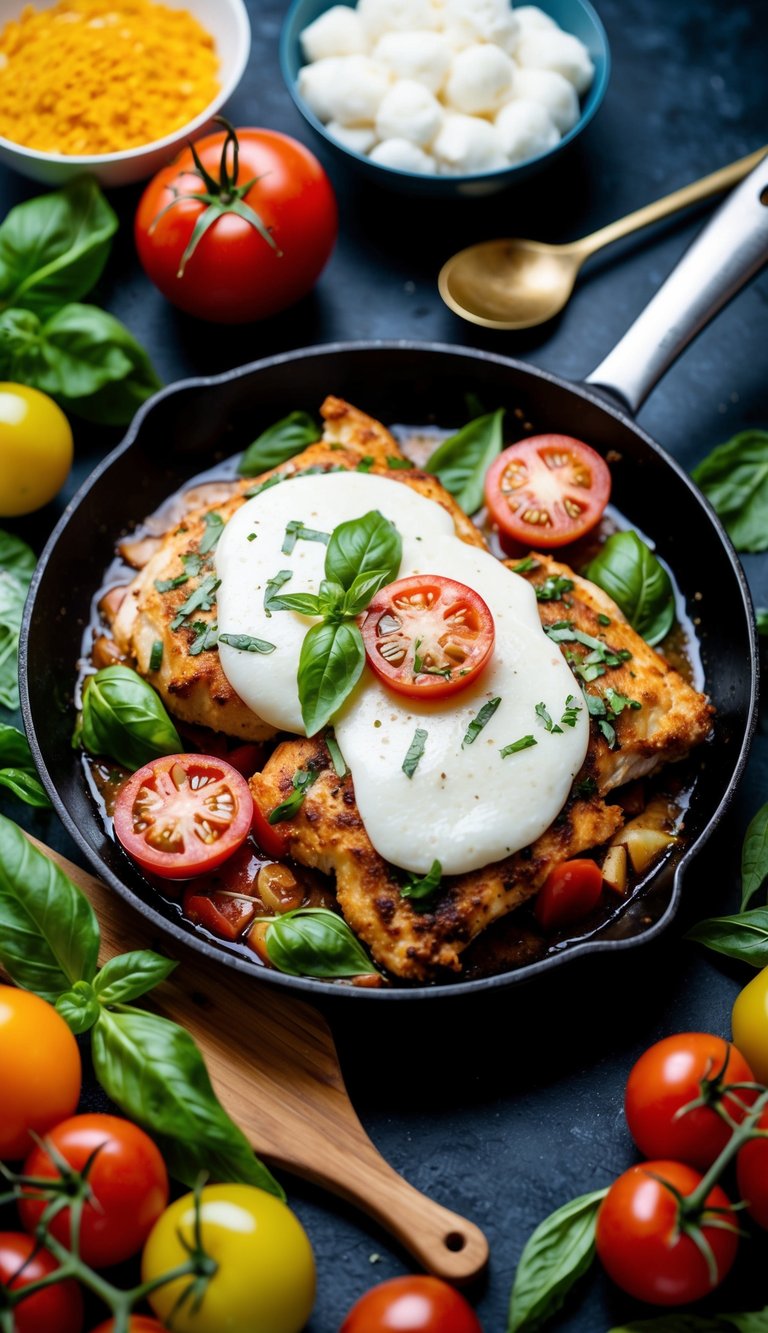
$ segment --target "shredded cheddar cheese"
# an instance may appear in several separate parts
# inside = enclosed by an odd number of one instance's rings
[[[0,31],[0,135],[25,147],[71,155],[98,155],[136,147],[156,141],[189,122],[211,102],[218,90],[218,59],[213,38],[186,10],[171,8],[145,0],[61,0],[52,8],[39,12],[29,5]]]

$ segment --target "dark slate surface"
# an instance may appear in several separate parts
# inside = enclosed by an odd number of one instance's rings
[[[597,0],[612,46],[614,72],[603,108],[562,165],[511,193],[486,201],[424,204],[367,188],[330,164],[343,219],[339,245],[313,296],[267,324],[231,330],[202,326],[174,311],[143,277],[134,255],[130,227],[139,188],[113,193],[123,226],[98,297],[145,342],[164,380],[223,370],[275,350],[338,339],[400,336],[493,348],[577,379],[597,364],[643,306],[695,233],[701,214],[671,223],[593,260],[564,315],[549,327],[520,334],[492,334],[462,323],[442,305],[434,284],[439,265],[456,247],[504,233],[566,241],[758,147],[766,137],[765,47],[768,13],[764,0],[735,4],[717,0]],[[546,1213],[575,1195],[601,1186],[635,1159],[621,1113],[623,1083],[633,1059],[652,1041],[672,1031],[699,1029],[728,1033],[730,1006],[744,976],[737,968],[715,962],[681,940],[686,921],[736,905],[739,846],[747,820],[767,794],[768,744],[761,728],[740,797],[689,880],[685,914],[661,947],[624,962],[569,970],[546,985],[483,1003],[332,1016],[346,1076],[360,1116],[382,1152],[413,1184],[480,1224],[490,1237],[492,1259],[488,1278],[472,1292],[486,1333],[504,1333],[510,1280],[526,1236]],[[738,428],[768,424],[765,378],[768,278],[765,274],[744,291],[672,369],[643,410],[639,421],[688,467]],[[300,1183],[290,1181],[291,1200],[309,1231],[318,1261],[319,1293],[310,1333],[335,1333],[346,1308],[372,1283],[409,1270],[407,1257],[356,1213]],[[235,124],[264,124],[309,138],[285,91],[276,65],[283,0],[248,0],[255,37],[250,68],[229,110]],[[551,1325],[568,1333],[597,1333],[652,1311],[636,1306],[595,1273]],[[41,542],[67,496],[118,435],[78,430],[78,463],[62,501],[15,528],[33,542]],[[745,1257],[710,1308],[753,1309],[766,1299],[759,1257]],[[56,822],[14,806],[8,813],[73,855]],[[0,176],[1,209],[36,192],[34,185],[2,169]],[[768,604],[768,560],[754,556],[746,562],[758,603]]]

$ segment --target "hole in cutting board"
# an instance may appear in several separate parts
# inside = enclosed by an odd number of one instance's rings
[[[445,1236],[444,1241],[446,1248],[452,1252],[459,1252],[465,1248],[466,1243],[466,1239],[464,1235],[458,1232],[452,1232]]]

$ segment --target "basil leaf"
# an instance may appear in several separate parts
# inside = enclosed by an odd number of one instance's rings
[[[215,596],[221,581],[213,574],[206,575],[181,606],[171,622],[170,627],[174,631],[180,628],[184,623],[185,619],[195,611],[207,611],[212,609],[215,600]]]
[[[292,780],[293,792],[268,814],[268,822],[272,825],[293,818],[301,807],[309,788],[314,782],[318,775],[316,771],[299,769],[294,774]]]
[[[512,754],[532,747],[538,743],[532,734],[528,734],[500,749],[500,754],[503,759]]]
[[[266,936],[266,949],[271,962],[280,971],[289,975],[328,978],[338,978],[370,974],[376,971],[362,945],[341,917],[334,912],[323,908],[299,908],[269,920]]]
[[[19,703],[18,680],[18,645],[24,606],[28,589],[36,564],[36,558],[33,552],[22,540],[0,529],[0,705],[12,710],[17,708]]]
[[[161,1150],[171,1173],[187,1185],[193,1185],[202,1170],[214,1179],[252,1184],[284,1200],[284,1193],[267,1168],[255,1157],[246,1138],[218,1102],[201,1055],[191,1036],[183,1028],[161,1017],[137,1010],[115,1013],[103,1009],[92,1032],[91,1047],[94,1070],[103,1088],[128,1116],[161,1140]]]
[[[31,806],[38,808],[50,808],[50,802],[37,774],[31,754],[29,744],[24,734],[12,726],[0,724],[0,786],[4,786],[20,799]]]
[[[344,596],[343,605],[343,614],[351,616],[356,616],[364,610],[379,590],[391,581],[388,570],[374,570],[369,572],[358,574]]]
[[[269,427],[258,436],[244,453],[238,467],[239,474],[243,476],[253,476],[266,471],[286,461],[322,438],[322,428],[304,411],[294,411]]]
[[[761,1311],[738,1313],[728,1313],[710,1317],[679,1313],[666,1315],[646,1320],[639,1320],[613,1328],[609,1333],[734,1333],[765,1333],[768,1328],[768,1306]]]
[[[325,579],[320,583],[318,597],[321,614],[325,617],[341,618],[346,614],[344,608],[345,591],[341,585],[334,580]]]
[[[760,888],[768,875],[768,804],[765,804],[753,817],[748,827],[743,841],[741,863],[742,889],[741,910],[743,911]]]
[[[34,808],[46,809],[51,808],[51,804],[43,787],[36,773],[19,769],[5,768],[0,770],[0,785],[9,790],[17,799]]]
[[[361,517],[338,525],[331,535],[325,561],[326,578],[337,581],[346,590],[350,590],[357,576],[375,571],[386,573],[385,582],[391,582],[398,576],[402,554],[402,541],[396,527],[378,511],[372,510]]]
[[[68,991],[58,997],[55,1006],[56,1010],[66,1023],[74,1035],[79,1035],[91,1029],[98,1020],[101,1010],[92,985],[86,982],[79,981]]]
[[[487,701],[469,723],[462,742],[462,748],[473,743],[495,713],[501,702],[502,697],[498,696]]]
[[[585,577],[599,586],[615,601],[638,634],[650,645],[658,644],[668,633],[675,620],[674,593],[669,575],[651,550],[633,530],[612,534],[585,571]]]
[[[293,519],[286,524],[285,534],[281,549],[282,553],[288,555],[292,554],[298,540],[318,542],[327,546],[330,540],[330,534],[320,530],[313,529],[305,525],[303,521]]]
[[[224,527],[224,520],[217,512],[209,512],[204,515],[205,530],[198,547],[199,556],[205,556],[215,549]]]
[[[546,602],[562,600],[566,594],[574,589],[574,582],[569,577],[550,575],[542,584],[533,587],[538,602]]]
[[[365,653],[360,631],[356,624],[323,622],[312,627],[303,640],[298,669],[298,691],[306,733],[309,738],[327,725],[351,692],[359,679],[365,662]]]
[[[54,312],[66,302],[80,299],[95,285],[108,258],[111,238],[117,230],[118,220],[92,177],[84,176],[62,188],[13,207],[0,226],[0,306],[18,305],[45,315]]]
[[[276,595],[271,598],[270,605],[272,610],[292,610],[300,614],[314,616],[322,614],[319,595],[306,592],[281,595]]]
[[[112,958],[102,967],[93,979],[93,990],[102,1006],[128,1002],[148,992],[170,976],[177,966],[176,962],[149,950],[135,950]]]
[[[763,637],[768,636],[768,608],[756,608],[756,626],[758,634]]]
[[[692,476],[722,520],[737,550],[743,552],[759,552],[768,549],[768,431],[752,429],[740,433],[714,449],[693,471]]]
[[[336,776],[342,779],[346,776],[349,771],[340,748],[334,734],[333,730],[329,728],[326,733],[324,738]]]
[[[239,651],[258,653],[264,655],[270,655],[276,648],[275,644],[244,634],[236,634],[218,633],[218,642],[229,646]]]
[[[267,618],[271,618],[273,609],[280,609],[275,605],[279,598],[280,589],[293,577],[293,570],[281,570],[266,582],[263,603],[263,608]]]
[[[416,728],[412,739],[401,766],[403,771],[409,779],[412,779],[425,751],[428,732],[425,728]]]
[[[155,757],[183,752],[184,746],[159,696],[136,672],[127,666],[115,665],[100,670],[88,680],[83,698],[82,718],[78,733],[79,742],[92,755],[109,757],[133,772]]]
[[[768,967],[768,907],[759,907],[740,914],[707,919],[694,926],[687,934],[687,938],[704,945],[714,951],[747,963],[756,968]]]
[[[546,1320],[559,1310],[572,1286],[592,1266],[595,1250],[595,1227],[598,1208],[608,1190],[604,1189],[574,1199],[541,1222],[527,1242],[520,1258],[511,1295],[508,1332],[539,1329]]]
[[[89,902],[54,862],[34,847],[14,823],[0,815],[0,960],[13,982],[53,1003],[78,980],[91,981],[96,971],[99,936],[98,923]]]
[[[457,433],[441,443],[425,463],[425,470],[436,475],[466,513],[472,515],[482,507],[485,475],[491,464],[500,453],[503,445],[502,427],[504,408],[482,416],[470,422]]]
[[[400,888],[400,896],[410,901],[416,910],[429,910],[437,893],[442,886],[442,867],[439,860],[434,860],[427,874],[423,878],[412,874]]]
[[[27,544],[16,536],[0,529],[0,572],[15,579],[22,584],[28,585],[31,581],[37,562],[35,554]]]

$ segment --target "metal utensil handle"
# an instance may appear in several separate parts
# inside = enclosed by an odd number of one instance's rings
[[[768,259],[768,159],[767,155],[717,210],[647,306],[606,358],[587,377],[587,383],[604,387],[622,399],[634,414],[670,365],[715,314],[754,276]]]

